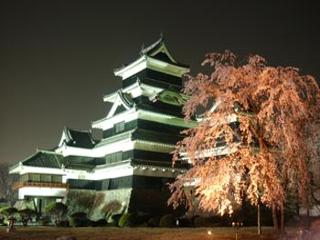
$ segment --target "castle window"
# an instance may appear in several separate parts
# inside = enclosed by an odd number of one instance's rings
[[[117,152],[106,155],[106,163],[113,163],[118,162],[122,160],[122,154],[123,152],[121,151],[119,152]]]
[[[40,181],[43,182],[51,182],[51,175],[41,174],[40,177]]]
[[[115,133],[119,133],[125,130],[125,122],[123,121],[121,122],[120,122],[116,124],[115,125]]]
[[[52,182],[59,183],[57,182],[62,182],[62,176],[60,175],[54,175],[50,176],[52,177]]]
[[[30,174],[29,177],[29,181],[34,182],[40,182],[40,174]]]

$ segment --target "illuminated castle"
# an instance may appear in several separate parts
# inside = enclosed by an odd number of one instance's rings
[[[181,139],[180,131],[186,128],[194,126],[194,122],[185,122],[181,112],[182,106],[186,99],[180,92],[182,85],[182,76],[189,71],[189,67],[176,61],[168,51],[161,37],[157,42],[141,50],[138,59],[133,62],[114,71],[115,76],[120,77],[122,82],[122,88],[115,92],[104,96],[103,101],[113,104],[107,116],[92,123],[92,128],[103,130],[103,136],[101,140],[95,140],[92,136],[90,131],[83,131],[67,128],[63,130],[61,139],[57,147],[52,150],[39,150],[33,155],[11,167],[10,174],[20,174],[20,181],[15,184],[19,199],[32,199],[39,211],[50,201],[65,201],[71,191],[93,191],[105,193],[104,199],[105,203],[116,201],[120,203],[125,211],[160,212],[166,211],[166,203],[168,195],[167,183],[172,181],[179,174],[185,171],[186,165],[179,163],[172,167],[171,154],[177,141]]]

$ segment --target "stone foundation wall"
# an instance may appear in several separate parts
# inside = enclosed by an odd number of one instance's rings
[[[174,210],[166,204],[170,195],[168,191],[137,189],[127,188],[125,189],[121,189],[101,191],[87,190],[69,190],[66,202],[71,213],[76,212],[86,212],[92,220],[96,220],[107,217],[106,215],[122,214],[126,212],[156,215],[161,215],[172,212]]]

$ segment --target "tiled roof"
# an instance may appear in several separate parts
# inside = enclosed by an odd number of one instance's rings
[[[97,142],[98,141],[94,140],[92,136],[90,131],[87,131],[77,130],[69,128],[65,128],[66,139],[65,140],[66,145],[71,146],[85,148],[93,148]]]
[[[65,168],[74,169],[85,170],[89,170],[93,169],[96,165],[101,164],[101,161],[105,160],[102,158],[97,158],[77,156],[70,156],[64,157],[61,155],[54,152],[49,151],[45,150],[38,150],[37,152],[26,159],[22,161],[22,164],[26,166],[42,167],[51,168],[61,168],[63,163]]]
[[[22,164],[28,166],[44,167],[53,168],[61,168],[62,160],[63,159],[62,155],[57,154],[54,152],[53,152],[42,150],[37,151],[37,152],[26,159],[22,161]]]

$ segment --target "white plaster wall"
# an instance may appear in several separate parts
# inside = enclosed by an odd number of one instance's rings
[[[18,194],[19,199],[24,199],[25,196],[44,197],[62,197],[62,198],[66,196],[67,190],[66,188],[59,188],[41,187],[23,187],[19,189]]]

